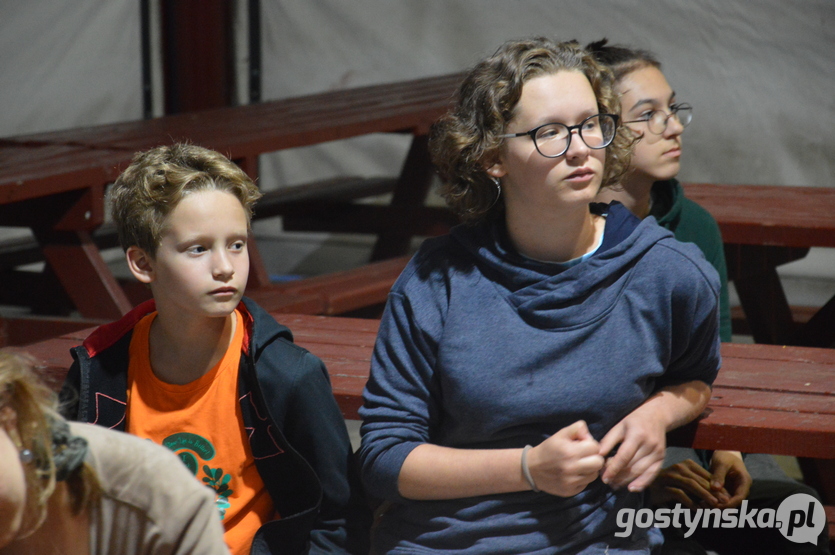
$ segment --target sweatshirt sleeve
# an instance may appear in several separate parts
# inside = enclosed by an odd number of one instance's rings
[[[721,366],[720,341],[720,280],[717,272],[704,258],[694,245],[683,245],[683,260],[677,262],[682,270],[672,293],[672,319],[670,359],[665,373],[658,381],[658,387],[673,385],[689,381],[700,380],[711,386]],[[693,249],[692,256],[687,256],[687,249]]]
[[[364,392],[364,406],[359,410],[362,418],[362,443],[359,451],[363,481],[370,495],[380,499],[404,502],[398,491],[398,477],[403,463],[411,451],[420,444],[430,442],[441,411],[441,395],[436,372],[436,356],[438,343],[443,329],[446,296],[443,291],[436,291],[424,281],[416,279],[390,293],[380,327],[372,358],[370,378]]]
[[[683,197],[681,203],[680,222],[672,229],[677,240],[684,242],[692,242],[700,248],[707,260],[718,272],[720,281],[720,298],[719,302],[720,318],[720,326],[719,330],[721,341],[731,341],[732,332],[728,286],[727,267],[723,240],[718,223],[708,211],[698,204],[690,199]]]
[[[99,493],[96,510],[91,512],[91,553],[150,553],[172,555],[183,555],[196,553],[208,555],[229,555],[229,550],[224,541],[224,531],[218,515],[214,492],[199,482],[173,452],[150,441],[124,433],[89,424],[71,423],[72,434],[85,438],[88,443],[87,463],[97,476]]]
[[[81,377],[80,372],[80,364],[75,358],[66,376],[59,394],[59,411],[64,418],[71,421],[78,420],[79,418]]]
[[[718,271],[720,282],[720,291],[719,304],[720,318],[719,333],[721,341],[730,342],[732,338],[732,331],[726,259],[723,242],[719,228],[715,221],[711,218],[711,226],[706,232],[710,238],[711,249],[705,252],[708,262]]]

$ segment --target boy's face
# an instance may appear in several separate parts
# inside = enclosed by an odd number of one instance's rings
[[[168,216],[164,233],[154,258],[146,257],[146,265],[149,269],[145,279],[137,275],[140,280],[150,284],[158,309],[167,310],[175,309],[183,315],[190,314],[200,317],[221,317],[230,314],[240,302],[248,280],[249,260],[246,245],[248,233],[247,218],[241,203],[230,193],[215,190],[191,193],[185,196]]]

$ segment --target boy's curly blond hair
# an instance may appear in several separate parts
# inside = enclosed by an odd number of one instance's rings
[[[191,144],[175,144],[168,146],[161,146],[135,154],[131,163],[119,177],[109,191],[111,212],[116,225],[121,246],[125,250],[132,246],[137,246],[153,257],[161,241],[167,217],[185,196],[193,192],[215,190],[229,192],[239,200],[245,211],[249,226],[252,215],[252,208],[262,194],[241,168],[218,152]]]

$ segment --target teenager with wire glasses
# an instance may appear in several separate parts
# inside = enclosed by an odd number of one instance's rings
[[[372,359],[371,374],[364,395],[361,458],[364,483],[372,496],[385,501],[373,533],[374,553],[647,553],[662,540],[658,530],[637,530],[628,538],[617,538],[616,516],[619,510],[644,508],[644,489],[653,481],[663,461],[666,431],[692,420],[703,410],[719,365],[718,315],[719,278],[695,246],[677,243],[667,230],[635,218],[624,206],[594,203],[598,190],[615,181],[628,164],[630,138],[617,124],[619,111],[611,74],[576,44],[537,39],[510,41],[472,68],[459,88],[456,105],[433,127],[429,149],[443,181],[446,201],[466,221],[447,236],[426,240],[391,290]]]
[[[724,247],[718,224],[706,210],[685,196],[681,185],[675,178],[679,171],[682,152],[682,133],[692,120],[692,106],[677,101],[676,94],[667,81],[657,58],[647,51],[610,44],[604,39],[586,46],[593,56],[613,71],[625,126],[636,140],[630,166],[617,185],[600,191],[599,200],[621,202],[641,219],[651,216],[663,227],[673,232],[678,240],[696,244],[721,277],[720,315],[720,336],[723,341],[732,341]],[[708,452],[669,447],[663,469],[651,488],[655,504],[680,503],[685,507],[738,508],[746,498],[751,508],[777,508],[782,500],[796,492],[818,496],[811,488],[790,479],[770,455],[743,455],[739,452],[721,451]],[[720,529],[700,528],[693,537],[684,540],[681,529],[668,528],[664,531],[667,538],[662,555],[683,554],[705,555],[707,547],[723,555],[828,553],[825,526],[817,545],[791,542],[775,529]]]

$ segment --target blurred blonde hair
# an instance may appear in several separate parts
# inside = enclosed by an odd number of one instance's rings
[[[56,409],[56,395],[43,384],[33,372],[34,361],[22,355],[0,350],[0,418],[6,417],[11,410],[16,420],[15,432],[20,443],[17,448],[30,450],[34,457],[32,462],[24,465],[27,495],[21,537],[29,535],[39,528],[46,518],[48,501],[56,487],[56,469],[52,451],[52,427],[50,421],[63,421]],[[97,497],[99,490],[98,481],[90,468],[85,463],[67,479],[71,512],[76,515],[88,507]]]

